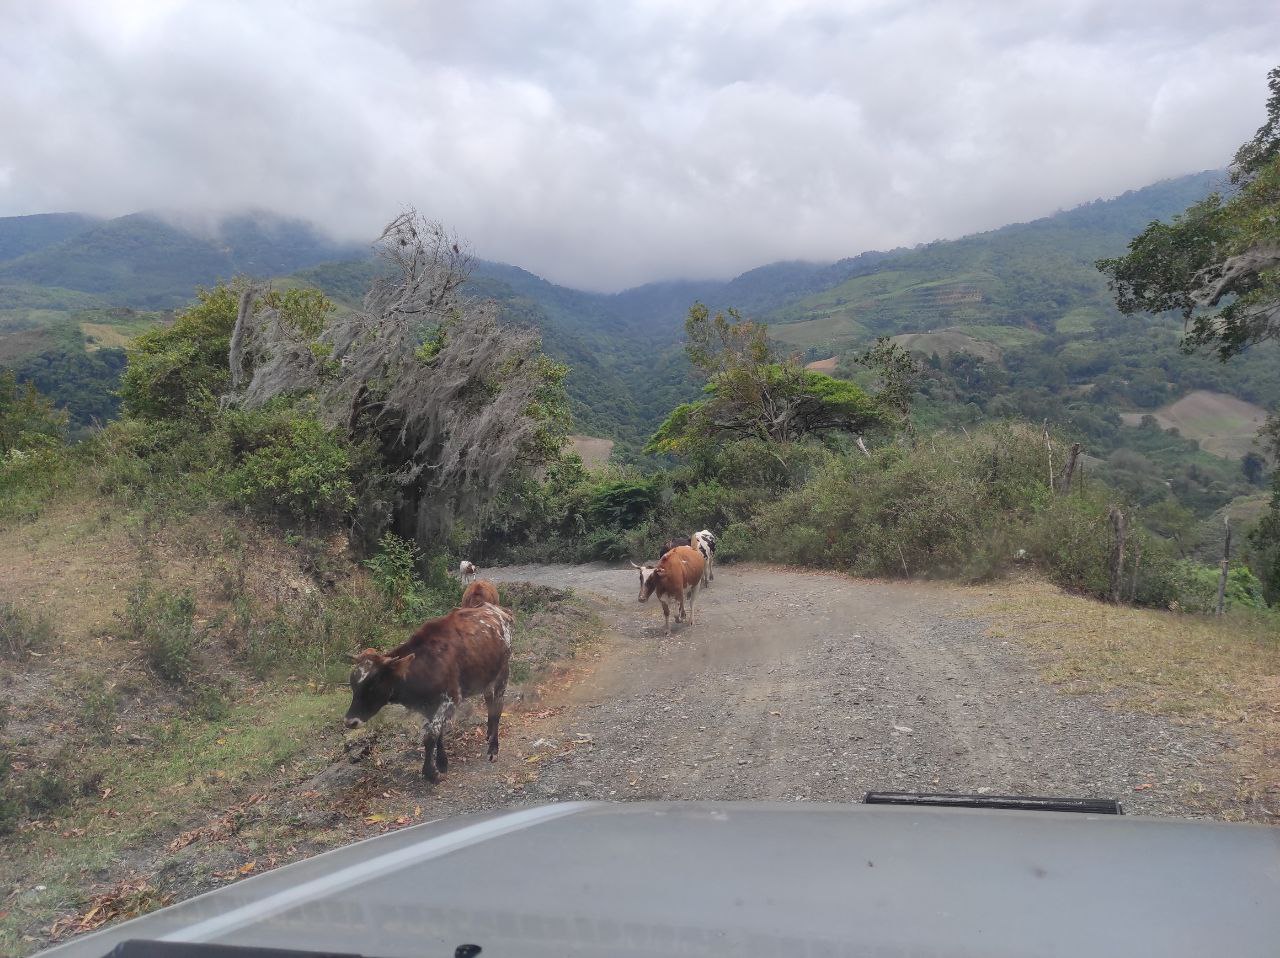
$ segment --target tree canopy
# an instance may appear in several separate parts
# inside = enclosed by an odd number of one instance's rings
[[[1280,69],[1270,71],[1267,122],[1237,152],[1231,168],[1232,192],[1211,194],[1168,223],[1154,222],[1131,242],[1126,256],[1098,261],[1098,267],[1108,276],[1120,310],[1125,313],[1179,311],[1187,324],[1184,348],[1210,347],[1225,361],[1256,343],[1280,337]]]
[[[795,357],[780,359],[770,349],[765,325],[743,320],[736,310],[712,315],[705,305],[695,302],[686,319],[687,350],[691,363],[706,375],[705,398],[676,407],[659,428],[648,446],[652,451],[684,454],[700,443],[752,438],[775,442],[791,442],[807,436],[836,432],[858,433],[886,422],[881,404],[854,384],[803,368]]]

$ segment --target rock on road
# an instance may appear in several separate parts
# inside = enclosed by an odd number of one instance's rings
[[[758,566],[718,566],[716,581],[698,597],[694,626],[676,625],[673,638],[665,637],[657,600],[639,605],[637,573],[615,567],[542,565],[485,570],[496,581],[529,581],[570,588],[595,599],[610,632],[588,672],[569,690],[565,710],[521,741],[504,742],[504,761],[537,770],[520,794],[498,795],[498,784],[463,789],[480,805],[559,799],[757,799],[856,802],[869,790],[970,792],[1119,798],[1133,814],[1203,815],[1194,796],[1201,778],[1217,776],[1219,747],[1201,729],[1106,707],[1095,698],[1064,695],[1040,679],[1027,651],[984,635],[984,624],[966,610],[971,600],[965,591],[929,583],[890,583]]]

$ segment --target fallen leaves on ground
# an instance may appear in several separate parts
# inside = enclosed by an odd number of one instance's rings
[[[145,878],[136,878],[119,884],[108,891],[93,898],[88,909],[84,913],[60,918],[49,928],[49,938],[56,941],[69,934],[77,934],[96,929],[109,922],[136,917],[168,904],[173,896],[161,895]]]

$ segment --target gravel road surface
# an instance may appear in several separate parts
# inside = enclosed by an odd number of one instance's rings
[[[434,814],[555,799],[748,799],[858,801],[868,789],[1121,798],[1130,814],[1199,816],[1201,782],[1221,779],[1221,745],[1203,728],[1108,708],[1096,698],[1064,695],[1041,680],[1028,651],[984,635],[984,623],[967,612],[968,593],[942,585],[858,580],[834,574],[754,566],[724,567],[698,600],[695,623],[666,638],[657,601],[637,604],[638,574],[613,567],[540,565],[485,570],[487,577],[572,588],[593,598],[610,631],[548,714],[508,725],[497,767],[464,755],[461,768],[430,799]]]

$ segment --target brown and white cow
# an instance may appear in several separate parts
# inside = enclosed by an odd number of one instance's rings
[[[454,609],[446,615],[423,623],[408,640],[385,654],[369,648],[354,656],[350,682],[353,697],[345,718],[346,727],[356,729],[388,704],[397,703],[423,716],[424,777],[433,783],[448,766],[443,737],[446,723],[465,697],[483,693],[487,708],[488,759],[494,761],[498,751],[498,731],[508,678],[514,618],[510,612],[491,603],[477,607]]]
[[[477,579],[469,584],[465,589],[459,607],[479,607],[485,604],[499,605],[499,594],[496,586],[490,580]]]
[[[701,553],[687,545],[681,545],[664,554],[655,566],[641,566],[631,563],[640,573],[640,589],[638,602],[644,603],[655,592],[663,609],[667,635],[671,635],[670,610],[669,603],[675,603],[678,607],[677,623],[685,618],[685,603],[688,599],[688,622],[692,627],[694,602],[702,580],[704,565]]]
[[[465,583],[469,583],[475,580],[478,570],[474,563],[464,559],[460,562],[458,571],[459,579]]]

